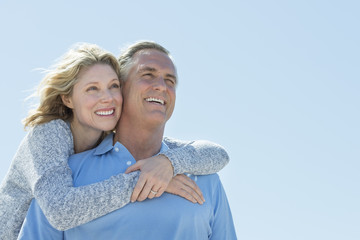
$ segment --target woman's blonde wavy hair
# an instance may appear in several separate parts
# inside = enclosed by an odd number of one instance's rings
[[[66,53],[63,56],[58,63],[48,70],[46,75],[41,81],[35,94],[40,97],[40,101],[38,107],[30,111],[27,117],[23,120],[24,128],[33,127],[40,124],[48,122],[55,119],[61,119],[66,121],[71,119],[73,115],[72,110],[63,104],[61,96],[71,96],[74,86],[77,82],[77,77],[81,69],[90,67],[95,64],[106,64],[112,67],[118,76],[121,82],[118,60],[111,53],[94,44],[84,43],[78,43]]]

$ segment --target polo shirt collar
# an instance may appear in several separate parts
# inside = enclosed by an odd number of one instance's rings
[[[94,155],[102,155],[112,150],[114,146],[113,145],[113,141],[114,133],[109,133],[105,138],[96,148],[94,152]]]
[[[106,136],[104,140],[97,146],[94,152],[94,155],[102,155],[110,151],[114,148],[113,143],[113,141],[114,133],[110,133],[110,134]],[[162,143],[159,153],[155,155],[155,156],[160,154],[168,150],[169,150],[169,148],[163,140]]]

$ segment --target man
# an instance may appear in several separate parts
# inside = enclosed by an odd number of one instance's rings
[[[138,160],[148,158],[164,151],[169,147],[162,141],[166,122],[171,116],[175,106],[177,77],[176,70],[168,51],[156,43],[148,42],[141,42],[131,46],[119,59],[121,67],[121,75],[124,80],[123,93],[124,104],[122,114],[114,135],[110,135],[93,151],[82,153],[84,155],[76,161],[69,160],[69,165],[73,171],[74,185],[77,186],[89,184],[100,181],[118,173],[125,172],[128,165],[134,164]],[[224,190],[217,174],[201,176],[191,176],[196,182],[202,191],[206,202],[201,205],[192,203],[175,195],[165,193],[160,197],[130,204],[105,216],[83,225],[63,232],[58,231],[52,228],[41,214],[41,210],[35,205],[32,210],[39,223],[39,235],[47,236],[48,239],[101,239],[215,239],[236,239],[234,227],[230,210]],[[118,149],[117,154],[121,154],[120,158],[108,157],[113,154],[113,149]],[[149,191],[155,195],[159,189],[152,189]],[[37,235],[37,240],[42,237]]]

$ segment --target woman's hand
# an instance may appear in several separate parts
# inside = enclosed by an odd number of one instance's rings
[[[166,192],[180,196],[194,203],[204,204],[205,200],[201,191],[197,184],[190,178],[183,174],[180,174],[173,177],[166,190]]]
[[[125,173],[129,173],[135,171],[140,170],[141,172],[140,176],[132,194],[131,198],[131,202],[138,201],[142,201],[148,198],[152,199],[152,198],[161,196],[165,190],[168,186],[174,174],[172,165],[166,156],[160,154],[156,156],[150,158],[139,160],[133,165],[128,168]]]

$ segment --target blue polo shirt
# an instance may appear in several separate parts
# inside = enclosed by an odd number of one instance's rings
[[[166,193],[160,197],[139,202],[131,203],[120,209],[87,223],[63,232],[55,229],[49,224],[36,201],[32,202],[19,237],[23,239],[74,239],[79,240],[102,239],[129,239],[133,240],[154,239],[160,240],[207,239],[225,240],[236,239],[234,226],[227,198],[219,178],[217,174],[201,176],[190,176],[198,185],[202,191],[206,201],[203,205],[193,203],[181,197]],[[129,166],[135,163],[135,159],[125,147],[117,141],[113,146],[113,135],[109,135],[97,148],[81,153],[73,155],[69,158],[69,165],[73,173],[74,186],[80,186],[98,182],[125,171]],[[160,152],[168,149],[165,143],[163,143]]]

